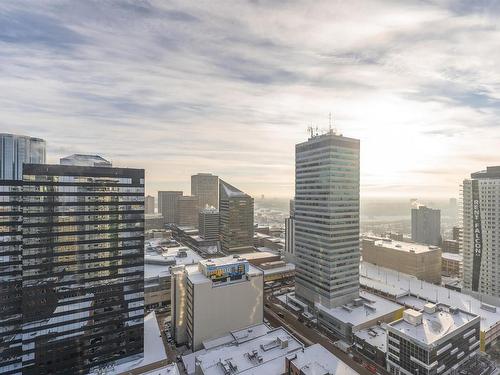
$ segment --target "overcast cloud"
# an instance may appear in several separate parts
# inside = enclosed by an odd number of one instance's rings
[[[115,165],[146,168],[148,193],[161,189],[183,189],[189,193],[189,175],[198,172],[213,172],[253,195],[293,196],[294,144],[307,139],[306,126],[328,127],[328,112],[333,112],[335,126],[345,135],[362,139],[362,193],[366,196],[456,196],[462,179],[488,165],[500,164],[500,1],[371,1],[367,0],[285,1],[189,0],[167,1],[15,1],[0,2],[0,131],[37,136],[47,139],[49,162],[75,152],[100,154],[112,160]]]

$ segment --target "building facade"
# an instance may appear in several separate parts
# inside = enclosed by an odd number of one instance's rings
[[[194,196],[182,196],[178,198],[178,215],[179,217],[178,222],[179,226],[183,226],[196,227],[198,226],[198,197]]]
[[[206,207],[211,207],[218,208],[218,188],[219,180],[218,176],[207,173],[200,173],[191,176],[191,195],[198,197],[198,207],[200,210]]]
[[[414,276],[421,280],[436,284],[441,283],[441,257],[442,253],[440,248],[436,246],[430,246],[391,240],[387,238],[379,239],[373,239],[367,238],[362,240],[363,257],[363,261],[410,275]]]
[[[202,260],[198,264],[182,266],[172,268],[172,310],[173,334],[175,341],[179,344],[185,344],[194,351],[201,349],[203,341],[215,338],[233,331],[252,325],[263,323],[263,272],[252,266],[245,259],[239,259],[230,257]]]
[[[145,198],[145,214],[152,215],[155,213],[155,200],[154,196],[148,195]]]
[[[22,169],[24,163],[39,164],[44,164],[46,161],[46,144],[43,139],[25,136],[16,135],[12,134],[0,133],[0,180],[22,180]]]
[[[22,232],[22,287],[22,374],[86,374],[91,369],[116,361],[140,358],[143,352],[144,280],[144,170],[106,167],[25,164],[23,177]]]
[[[456,253],[448,253],[442,252],[442,275],[449,277],[461,278],[463,275],[463,255]]]
[[[183,196],[183,191],[158,191],[158,209],[159,213],[163,216],[165,224],[179,224],[179,215],[178,204],[179,198]]]
[[[480,343],[479,337],[480,327],[480,317],[462,310],[429,304],[425,304],[424,311],[420,312],[411,309],[405,310],[403,318],[387,325],[387,354],[386,358],[387,370],[394,375],[459,374],[457,370],[478,354]]]
[[[220,238],[222,251],[228,253],[235,252],[248,251],[253,247],[254,227],[254,200],[252,197],[224,181],[220,180],[219,187],[219,222]]]
[[[359,176],[360,170],[359,157],[360,147],[359,140],[341,136],[330,131],[326,134],[312,137],[306,142],[296,145],[295,196],[295,249],[296,271],[296,295],[311,304],[320,303],[330,307],[343,304],[357,297],[359,288]]]
[[[463,250],[464,272],[464,289],[496,297],[500,297],[500,252],[500,207],[500,166],[489,167],[484,171],[472,173],[471,178],[463,181]]]
[[[199,213],[199,224],[198,222],[199,236],[206,240],[219,240],[219,212],[215,207],[202,209]]]
[[[441,229],[440,218],[441,214],[439,209],[433,209],[423,206],[411,209],[411,237],[412,241],[429,245],[440,246],[441,242]]]

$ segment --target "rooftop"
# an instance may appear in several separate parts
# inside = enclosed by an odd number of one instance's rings
[[[419,254],[439,250],[439,247],[435,246],[430,246],[422,244],[399,241],[393,240],[389,238],[380,238],[378,239],[370,238],[367,240],[373,240],[375,246],[377,246],[404,252],[409,252]]]
[[[231,185],[222,180],[220,180],[220,186],[223,190],[223,191],[228,198],[237,197],[250,197],[250,196],[242,191]]]
[[[396,298],[398,303],[405,304],[405,302],[410,296],[412,301],[429,301],[455,307],[465,311],[468,311],[481,317],[481,330],[486,332],[493,328],[495,325],[500,324],[500,314],[496,311],[476,298],[472,296],[452,290],[420,280],[412,276],[401,273],[365,262],[361,262],[360,267],[360,284],[365,287],[371,288],[385,293]],[[499,300],[497,305],[500,306]]]
[[[364,291],[360,291],[360,298],[359,298],[352,302],[339,307],[332,308],[328,308],[320,304],[316,304],[317,309],[338,320],[344,323],[350,323],[354,328],[368,321],[374,320],[401,309],[401,306],[388,300]]]
[[[188,375],[194,374],[198,366],[198,373],[205,375],[225,375],[225,369],[232,369],[232,374],[278,375],[285,372],[285,355],[302,350],[303,346],[298,340],[282,327],[274,329],[262,324],[233,332],[227,336],[223,336],[220,344],[210,345],[205,349],[186,355],[182,359],[187,371]]]
[[[246,268],[245,273],[250,277],[261,275],[263,274],[262,271],[248,263],[245,259],[234,258],[234,256],[227,256],[225,257],[201,260],[198,264],[191,265],[187,265],[184,270],[187,272],[189,280],[194,284],[200,284],[213,281],[210,278],[206,276],[204,272],[207,272],[207,267],[214,266],[217,268],[220,267],[243,264]],[[232,283],[232,281],[224,283],[224,285],[228,285],[228,283]],[[242,280],[237,280],[233,282],[239,282]]]
[[[60,159],[60,164],[63,165],[86,166],[103,167],[111,167],[112,163],[102,157],[98,155],[74,154]]]
[[[386,340],[387,342],[387,331],[380,326],[376,325],[365,329],[360,330],[354,333],[355,336],[371,345],[372,346],[377,348],[381,351],[385,353],[387,345]]]
[[[479,316],[456,309],[453,312],[438,308],[433,312],[428,312],[424,310],[420,312],[413,310],[406,310],[405,313],[412,313],[412,318],[422,318],[421,323],[414,324],[403,318],[397,321],[388,324],[388,329],[398,331],[406,336],[418,341],[426,345],[429,345],[451,334],[473,320],[478,320]]]
[[[458,261],[463,261],[463,256],[460,254],[455,253],[443,252],[442,254],[442,258],[444,259]]]
[[[355,371],[345,363],[331,353],[320,344],[315,344],[288,356],[288,358],[292,360],[292,362],[301,372],[301,374],[308,375],[326,375],[330,374],[341,375],[354,375],[359,373]]]
[[[149,252],[145,252],[144,279],[148,279],[160,277],[166,277],[170,276],[170,267],[174,265],[181,265],[196,264],[203,258],[192,250],[184,246],[170,247],[170,248],[159,245],[154,248],[158,251]],[[160,253],[156,252],[160,251]]]

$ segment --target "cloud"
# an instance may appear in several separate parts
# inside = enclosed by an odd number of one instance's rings
[[[177,1],[32,1],[22,0],[0,4],[0,128],[5,131],[39,136],[47,139],[49,160],[56,162],[60,156],[76,152],[101,153],[119,165],[146,168],[149,193],[159,189],[189,189],[189,175],[201,171],[213,171],[250,193],[277,196],[293,196],[294,144],[306,140],[308,124],[328,127],[328,112],[334,112],[335,124],[346,135],[362,139],[362,192],[366,195],[457,195],[459,182],[473,171],[494,163],[499,140],[500,63],[498,3],[493,1],[387,1],[365,0],[341,1]]]

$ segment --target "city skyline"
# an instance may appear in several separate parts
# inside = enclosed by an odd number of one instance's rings
[[[303,2],[265,3],[256,2],[240,3],[133,2],[107,3],[38,3],[36,8],[22,1],[0,5],[0,41],[3,49],[1,85],[6,88],[0,98],[3,111],[1,131],[38,137],[47,141],[47,162],[55,165],[60,157],[75,153],[101,154],[121,166],[146,168],[147,193],[154,195],[157,190],[189,190],[189,176],[198,172],[210,172],[225,178],[253,196],[293,197],[293,145],[307,139],[306,127],[310,125],[328,128],[328,113],[333,112],[334,124],[344,135],[361,140],[361,197],[445,198],[458,196],[458,185],[472,172],[497,163],[500,76],[494,70],[500,59],[496,47],[499,6],[491,2],[381,2],[371,1],[341,2],[315,2],[314,7]],[[230,5],[234,12],[223,11]]]

